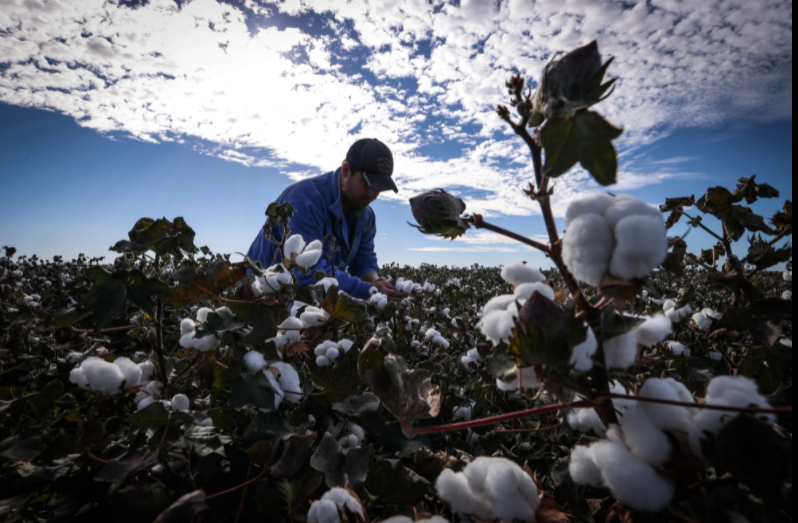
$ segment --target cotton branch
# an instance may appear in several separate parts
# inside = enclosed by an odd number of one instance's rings
[[[527,245],[547,254],[551,254],[551,248],[548,246],[534,240],[530,239],[497,226],[485,221],[481,215],[477,214],[464,219],[478,229],[487,229]]]

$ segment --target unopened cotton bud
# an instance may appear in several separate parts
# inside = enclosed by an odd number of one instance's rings
[[[466,211],[466,205],[461,199],[451,195],[442,189],[427,192],[410,199],[411,210],[419,225],[415,226],[424,234],[433,234],[453,239],[464,234],[471,226],[460,217]]]

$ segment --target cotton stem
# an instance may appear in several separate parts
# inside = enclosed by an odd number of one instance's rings
[[[481,215],[477,214],[466,220],[478,229],[487,229],[525,244],[549,255],[552,249],[548,246],[510,231],[489,223],[485,221]]]

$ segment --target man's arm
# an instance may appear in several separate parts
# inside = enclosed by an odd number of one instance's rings
[[[361,279],[377,289],[388,297],[390,301],[399,302],[408,296],[406,294],[396,291],[395,287],[385,279],[379,277],[378,272],[377,258],[374,249],[374,242],[376,235],[376,226],[375,221],[372,221],[369,232],[362,237],[354,263],[350,267],[350,271]]]

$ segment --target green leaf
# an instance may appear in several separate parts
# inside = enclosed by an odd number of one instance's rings
[[[613,305],[605,309],[602,324],[603,336],[603,340],[607,341],[632,331],[644,323],[646,319],[626,316],[619,313]]]
[[[581,111],[572,118],[557,118],[547,121],[541,130],[541,141],[546,154],[545,158],[544,175],[555,178],[567,173],[579,161],[598,183],[605,186],[614,184],[617,180],[617,154],[611,142],[622,134],[622,130],[614,127],[595,111]]]
[[[217,299],[221,293],[234,285],[239,281],[246,277],[247,264],[242,263],[232,264],[221,260],[213,263],[205,270],[194,268],[182,268],[171,275],[172,280],[180,283],[176,286],[171,288],[164,299],[177,307],[185,305],[193,301],[200,300]]]
[[[770,235],[776,234],[765,222],[764,217],[755,214],[750,208],[736,205],[734,205],[723,221],[729,231],[732,238],[735,242],[743,236],[745,230],[752,232],[763,232]]]
[[[47,445],[43,441],[38,435],[24,440],[8,449],[0,452],[0,456],[10,460],[28,462],[33,461],[47,449]]]
[[[345,485],[345,470],[344,472],[345,456],[341,447],[331,434],[328,431],[324,436],[315,453],[311,456],[310,463],[312,468],[324,474],[326,484],[329,488],[342,487]]]
[[[342,323],[351,323],[359,327],[363,327],[371,323],[371,319],[368,313],[368,305],[366,301],[355,298],[347,294],[339,294],[339,290],[335,287],[331,287],[320,306],[324,310],[330,314],[332,320]]]
[[[770,199],[773,198],[777,198],[781,195],[776,189],[766,184],[757,184],[755,180],[756,179],[756,175],[749,178],[744,177],[739,179],[739,183],[735,192],[735,199],[740,199],[737,201],[744,199],[749,205],[754,203],[760,198]]]
[[[278,461],[271,467],[271,476],[277,478],[291,478],[297,475],[301,470],[306,461],[309,450],[316,438],[316,434],[312,433],[304,436],[294,435],[289,438],[284,447],[282,455]]]
[[[220,334],[224,332],[237,330],[246,326],[245,322],[227,307],[221,307],[208,314],[206,321],[197,328],[195,338],[201,338],[213,334]]]
[[[431,486],[428,481],[407,467],[400,461],[395,464],[387,460],[381,460],[374,464],[369,472],[366,487],[369,492],[378,497],[378,502],[403,505],[414,505],[421,502],[425,494],[429,491]]]
[[[149,218],[142,218],[135,224],[133,229],[128,233],[129,241],[119,241],[109,249],[119,253],[126,253],[141,254],[150,250],[155,252],[157,257],[169,254],[179,260],[183,258],[184,253],[194,253],[199,252],[193,242],[195,233],[186,223],[182,217],[178,217],[172,222],[164,218],[156,220]]]
[[[159,449],[155,449],[153,452],[146,456],[133,454],[121,460],[112,460],[108,462],[94,479],[98,481],[113,483],[116,482],[121,482],[139,472],[155,466],[158,462]]]
[[[582,341],[586,340],[587,332],[583,322],[575,321],[575,308],[570,308],[569,315],[556,303],[539,293],[535,293],[523,306],[510,341],[510,351],[525,367],[534,366],[542,366],[548,371],[566,370],[571,358],[573,348],[571,338],[574,330],[579,333]]]
[[[272,443],[266,440],[262,440],[250,446],[247,452],[247,454],[253,463],[261,467],[266,466],[270,461],[273,451]]]
[[[244,440],[247,445],[251,445],[259,441],[268,440],[273,442],[277,439],[292,433],[294,428],[290,426],[280,414],[276,412],[264,413],[260,411],[246,428],[243,435]]]
[[[698,209],[707,214],[711,214],[722,219],[724,213],[728,211],[731,206],[734,202],[734,197],[728,189],[718,186],[707,190],[706,194],[695,203]]]
[[[143,409],[138,411],[128,418],[128,422],[143,430],[155,426],[161,426],[166,424],[169,419],[169,412],[161,402],[157,401]]]
[[[155,519],[154,523],[179,523],[187,521],[192,521],[210,507],[205,504],[205,494],[203,490],[197,490],[184,495],[163,512]]]
[[[239,408],[251,404],[259,408],[275,410],[275,392],[266,376],[262,372],[255,377],[248,373],[243,373],[233,382],[229,405],[234,408]]]

